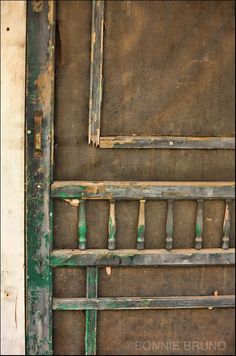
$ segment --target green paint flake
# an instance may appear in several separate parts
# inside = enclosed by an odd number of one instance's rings
[[[201,224],[200,226],[197,222],[196,227],[196,235],[197,237],[201,237],[202,233]]]

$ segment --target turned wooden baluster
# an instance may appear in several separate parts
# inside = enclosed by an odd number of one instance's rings
[[[225,211],[224,215],[223,230],[222,244],[222,248],[226,250],[227,249],[229,248],[229,244],[230,226],[230,210],[229,208],[230,200],[226,200]]]
[[[78,227],[79,245],[79,249],[83,250],[86,249],[86,241],[87,233],[86,214],[86,201],[84,200],[80,200],[79,203],[79,218]]]
[[[199,249],[198,250],[202,248],[203,236],[203,222],[204,224],[203,217],[204,200],[200,199],[198,200],[197,201],[197,211],[196,218],[195,237],[195,249]]]
[[[139,209],[138,227],[137,230],[137,249],[141,250],[144,249],[144,245],[145,239],[144,241],[145,235],[145,200],[140,200]]]
[[[115,249],[116,241],[116,226],[115,209],[115,202],[116,201],[112,200],[110,202],[110,212],[109,217],[108,232],[109,236],[108,237],[108,248],[109,250],[113,250]]]
[[[166,236],[165,247],[167,250],[171,250],[173,245],[173,240],[174,222],[174,201],[172,200],[167,200],[167,210],[166,229]]]

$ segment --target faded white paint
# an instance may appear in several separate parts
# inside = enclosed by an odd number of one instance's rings
[[[24,129],[25,95],[25,68],[26,12],[26,1],[1,1],[1,104],[1,170],[2,174],[1,187],[1,213],[2,217],[1,232],[1,351],[1,355],[25,355],[25,322],[24,299]]]

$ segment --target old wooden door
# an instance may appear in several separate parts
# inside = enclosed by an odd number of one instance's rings
[[[27,20],[27,164],[26,178],[27,200],[27,354],[86,355],[183,354],[232,354],[234,349],[233,315],[234,297],[233,269],[234,257],[234,150],[234,116],[233,1],[42,1],[29,1]]]

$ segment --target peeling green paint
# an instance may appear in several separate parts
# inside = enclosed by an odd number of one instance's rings
[[[52,355],[52,269],[50,265],[50,254],[52,246],[52,202],[50,198],[50,186],[52,182],[51,150],[52,144],[51,138],[53,119],[54,52],[48,44],[54,43],[54,20],[55,10],[53,1],[44,1],[40,11],[34,11],[36,2],[28,1],[27,6],[27,58],[26,111],[26,131],[33,134],[26,134],[26,237],[27,254],[26,259],[27,276],[26,289],[26,355]],[[42,157],[36,158],[34,154],[34,116],[39,109],[43,113],[42,137]],[[53,14],[49,21],[49,13]]]
[[[85,341],[85,355],[96,355],[96,349],[97,327],[97,311],[95,310],[87,310],[86,313],[86,318]],[[88,299],[93,298],[97,298],[98,294],[98,268],[96,267],[87,267],[87,275],[86,292],[86,296]]]
[[[87,232],[86,213],[86,205],[85,201],[81,200],[79,204],[79,222],[78,226],[79,244],[79,248],[83,250],[86,249],[86,242]]]
[[[144,241],[145,227],[146,226],[142,225],[138,227],[137,234],[137,247],[139,250],[139,248],[143,249]]]
[[[110,213],[108,225],[108,248],[109,250],[113,250],[115,249],[116,241],[116,226],[115,209],[115,201],[111,200],[113,201],[110,201]]]

